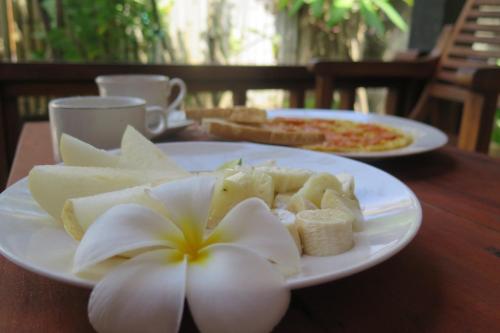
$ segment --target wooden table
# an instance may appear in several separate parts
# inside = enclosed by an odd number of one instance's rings
[[[421,201],[424,212],[423,227],[410,245],[394,257],[375,267],[347,278],[319,286],[294,291],[289,310],[276,329],[277,332],[360,332],[374,331],[395,332],[500,332],[500,161],[479,154],[465,153],[449,146],[434,152],[417,156],[380,161],[374,164],[401,179],[415,192]],[[25,270],[0,257],[0,332],[86,332],[92,330],[87,319],[86,307],[90,291],[53,281]],[[9,181],[9,185],[25,176],[35,164],[53,163],[47,123],[28,123],[23,130]],[[196,331],[193,321],[186,310],[181,331]],[[193,136],[192,130],[181,135],[181,139],[188,139]]]

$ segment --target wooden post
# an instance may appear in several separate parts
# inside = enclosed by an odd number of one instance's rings
[[[316,108],[330,109],[332,104],[333,84],[333,80],[329,77],[318,75],[316,77],[316,85],[315,92],[316,104]]]
[[[305,105],[305,89],[296,89],[290,91],[290,101],[289,103],[291,108],[303,108]]]
[[[246,104],[246,89],[237,88],[232,90],[233,98],[233,104],[234,106],[238,105],[241,106],[245,106]]]

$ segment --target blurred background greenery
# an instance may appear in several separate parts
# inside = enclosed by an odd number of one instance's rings
[[[340,60],[391,59],[397,51],[406,49],[408,36],[408,23],[411,13],[413,0],[189,0],[0,0],[0,59],[7,61],[43,61],[93,63],[239,64],[258,65],[291,64],[307,64],[312,58],[319,57]],[[248,91],[248,104],[264,107],[287,107],[287,98],[280,91]],[[383,92],[359,89],[356,108],[365,112],[382,109]],[[186,99],[187,105],[209,106],[230,103],[227,94],[195,94]],[[306,97],[307,106],[314,106],[312,93]]]

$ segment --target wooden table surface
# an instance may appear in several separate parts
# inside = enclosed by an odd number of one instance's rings
[[[400,178],[415,192],[422,204],[424,220],[422,227],[415,239],[401,252],[378,266],[344,279],[314,287],[293,291],[289,310],[276,329],[277,332],[362,332],[373,331],[396,332],[500,332],[500,161],[482,155],[462,152],[450,146],[433,152],[416,156],[379,161],[372,164]],[[86,307],[90,291],[51,280],[25,270],[0,257],[0,332],[86,332],[93,331],[87,319]],[[48,123],[28,123],[23,130],[9,180],[9,185],[25,176],[34,165],[53,163]],[[189,312],[185,310],[181,331],[196,331]],[[179,139],[188,139],[194,134],[188,130]]]

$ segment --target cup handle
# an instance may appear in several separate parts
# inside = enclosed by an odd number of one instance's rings
[[[149,137],[153,137],[158,135],[162,133],[166,130],[167,126],[167,121],[164,112],[163,108],[158,106],[147,106],[146,109],[146,118],[152,115],[156,115],[159,120],[159,123],[153,128],[148,127],[148,123],[147,119],[145,121],[146,132],[149,134]]]
[[[176,109],[179,106],[186,94],[187,90],[185,82],[181,79],[177,78],[172,78],[174,79],[169,80],[169,87],[171,91],[172,87],[177,86],[179,87],[179,92],[176,98],[167,108],[167,114],[171,111]]]

